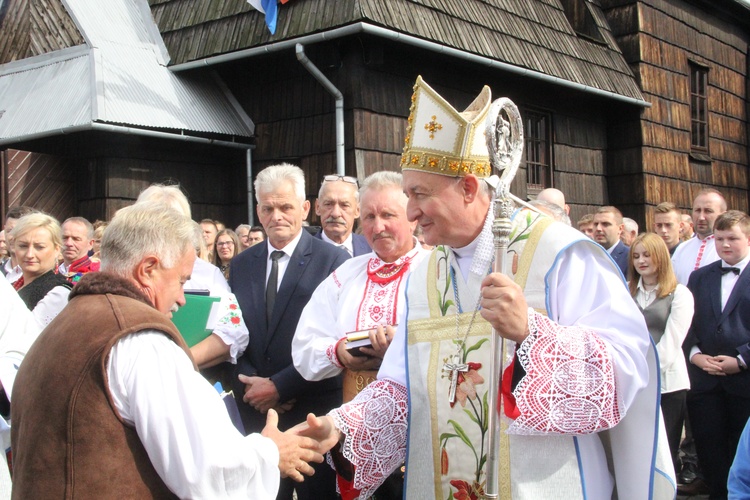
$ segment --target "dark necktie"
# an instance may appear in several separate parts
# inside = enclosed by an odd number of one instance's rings
[[[272,265],[266,288],[266,311],[268,324],[270,322],[277,293],[278,279],[278,261],[285,253],[281,251],[273,251],[270,256],[272,261]]]
[[[722,276],[723,275],[732,272],[736,275],[739,275],[740,271],[739,268],[735,267],[721,267]]]

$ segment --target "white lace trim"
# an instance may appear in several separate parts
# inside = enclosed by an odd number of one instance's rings
[[[529,308],[529,326],[530,334],[517,351],[518,359],[527,373],[513,392],[520,415],[511,425],[509,432],[516,434],[588,434],[612,427],[620,421],[621,415],[616,392],[614,366],[605,344],[595,332],[574,326],[561,326]]]
[[[404,462],[406,450],[408,408],[406,387],[388,380],[377,380],[369,385],[350,402],[330,412],[336,426],[345,436],[342,452],[343,456],[355,466],[353,486],[360,492],[360,498],[369,498],[389,475]]]

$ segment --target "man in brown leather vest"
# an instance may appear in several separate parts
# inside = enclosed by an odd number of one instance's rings
[[[12,446],[14,457],[13,498],[163,498],[274,497],[281,474],[299,480],[313,471],[307,461],[323,461],[312,440],[280,433],[276,427],[277,415],[271,410],[264,432],[244,437],[234,428],[218,394],[197,372],[188,347],[168,317],[186,302],[181,287],[190,278],[200,231],[196,223],[164,205],[143,203],[119,211],[101,241],[102,272],[87,274],[78,284],[68,305],[38,338],[23,361],[15,381],[12,400]]]

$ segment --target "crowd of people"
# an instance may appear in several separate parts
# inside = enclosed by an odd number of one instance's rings
[[[665,499],[684,494],[708,493],[712,499],[750,496],[748,431],[740,438],[750,415],[750,273],[750,217],[727,206],[720,191],[700,190],[688,215],[668,201],[654,209],[653,226],[644,231],[612,205],[580,218],[574,230],[563,192],[547,188],[513,214],[506,275],[494,271],[493,208],[497,178],[490,173],[488,151],[480,149],[491,96],[488,87],[460,114],[419,78],[414,93],[401,172],[377,172],[363,179],[340,175],[324,175],[314,208],[321,227],[306,226],[311,207],[302,169],[284,162],[259,171],[254,182],[259,225],[240,224],[234,231],[213,218],[193,222],[190,203],[178,186],[153,185],[106,223],[73,217],[62,222],[29,206],[9,209],[0,238],[0,304],[0,433],[12,450],[12,491],[7,469],[0,470],[0,496],[11,491],[14,498],[83,497],[276,498],[481,498],[487,491],[489,391],[499,391],[506,428],[500,443],[500,498]],[[216,298],[206,337],[189,347],[170,318],[196,294]],[[490,335],[498,335],[506,345],[500,387],[492,387]],[[462,122],[455,130],[426,126],[448,117]]]

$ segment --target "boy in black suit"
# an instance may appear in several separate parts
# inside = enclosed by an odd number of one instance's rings
[[[720,260],[697,270],[691,274],[688,285],[695,298],[695,312],[690,330],[683,346],[690,363],[688,367],[691,384],[687,402],[699,459],[710,485],[710,499],[726,498],[728,472],[734,456],[739,438],[750,415],[750,373],[747,369],[750,358],[750,275],[746,265],[750,259],[750,217],[742,212],[733,210],[724,213],[716,220],[714,228],[716,249]]]

